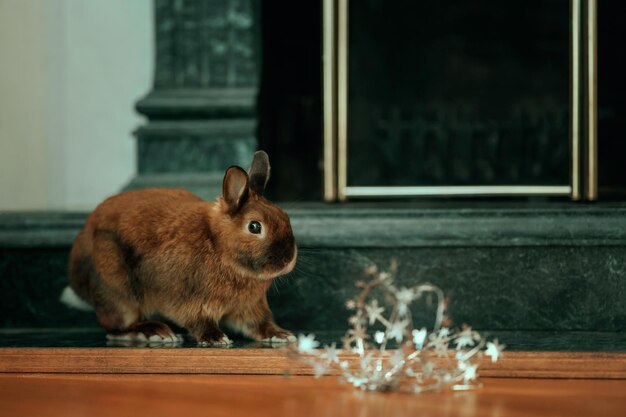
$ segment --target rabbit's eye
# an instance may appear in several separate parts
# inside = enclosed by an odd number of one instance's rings
[[[255,220],[254,220],[249,223],[248,228],[249,232],[255,234],[260,234],[262,229],[261,223]]]

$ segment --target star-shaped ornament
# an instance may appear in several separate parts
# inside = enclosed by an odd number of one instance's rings
[[[311,334],[307,335],[301,334],[298,337],[298,348],[299,352],[311,354],[315,353],[315,348],[319,347],[319,342],[315,340],[315,335],[311,333]]]
[[[372,325],[376,322],[377,319],[381,316],[383,311],[384,311],[384,307],[378,305],[378,300],[374,299],[370,304],[365,306],[365,308],[367,315],[369,319],[369,324]]]
[[[404,336],[405,330],[409,322],[406,319],[401,321],[397,321],[391,324],[391,325],[388,329],[388,334],[389,338],[394,339],[399,343],[402,342]]]
[[[502,351],[504,350],[505,346],[506,345],[500,344],[499,345],[498,339],[494,339],[494,341],[492,342],[487,342],[486,346],[486,350],[485,354],[491,357],[491,359],[492,363],[497,361],[502,355]]]

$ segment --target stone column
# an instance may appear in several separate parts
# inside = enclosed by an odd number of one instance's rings
[[[156,62],[153,89],[137,103],[137,110],[148,118],[148,123],[138,128],[135,134],[137,141],[137,175],[125,189],[134,189],[152,187],[174,187],[185,188],[205,198],[212,199],[220,194],[224,169],[233,164],[247,166],[256,147],[255,130],[255,107],[257,80],[257,27],[253,14],[253,0],[155,0]]]

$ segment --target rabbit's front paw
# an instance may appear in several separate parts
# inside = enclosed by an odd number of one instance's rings
[[[180,344],[183,340],[181,336],[174,333],[168,325],[164,323],[156,321],[144,321],[135,323],[124,330],[108,333],[106,338],[110,341],[117,342],[155,343]]]
[[[295,342],[297,339],[291,332],[281,329],[274,332],[275,334],[269,335],[261,341],[272,343],[288,343]]]
[[[229,339],[227,335],[223,334],[220,338],[203,338],[200,340],[198,340],[198,345],[203,347],[212,346],[228,346],[232,344],[233,342]]]

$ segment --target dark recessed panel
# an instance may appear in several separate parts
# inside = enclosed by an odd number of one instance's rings
[[[350,2],[349,17],[348,186],[464,185],[567,185],[569,181],[569,1],[485,0],[468,2],[464,0],[426,1],[403,0],[393,1],[370,0]]]

